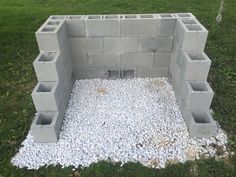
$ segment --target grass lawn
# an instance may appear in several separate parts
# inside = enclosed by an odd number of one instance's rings
[[[34,34],[35,32],[48,17],[53,14],[98,14],[121,13],[153,13],[176,12],[192,12],[209,31],[209,35],[206,48],[206,52],[212,60],[212,65],[209,77],[209,82],[215,92],[215,96],[213,102],[214,117],[227,133],[230,139],[229,147],[236,152],[236,43],[236,0],[225,0],[225,4],[222,23],[218,26],[215,22],[220,2],[220,0],[110,0],[36,0],[0,0],[0,177],[21,176],[86,176],[100,177],[109,176],[139,177],[144,176],[181,176],[210,176],[214,177],[223,176],[236,176],[236,157],[235,155],[226,160],[218,161],[211,159],[199,160],[182,164],[169,165],[166,169],[156,170],[147,168],[138,163],[128,163],[121,167],[120,164],[114,164],[110,162],[100,162],[82,170],[78,169],[75,173],[71,168],[50,167],[46,168],[42,168],[37,171],[16,168],[11,165],[10,160],[16,153],[20,147],[21,142],[25,139],[31,124],[35,111],[30,95],[33,88],[37,81],[33,70],[32,63],[39,52]]]

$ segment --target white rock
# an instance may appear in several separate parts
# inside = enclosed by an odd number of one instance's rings
[[[144,79],[138,78],[130,80],[103,80],[99,79],[87,80],[79,80],[75,82],[65,117],[59,141],[56,143],[43,144],[35,143],[30,131],[22,145],[23,146],[16,155],[12,159],[12,164],[20,168],[37,169],[42,166],[61,164],[62,167],[73,166],[76,168],[80,166],[89,166],[91,163],[110,158],[112,161],[125,163],[129,161],[138,161],[147,166],[151,166],[154,168],[164,168],[168,160],[176,159],[181,162],[189,160],[185,152],[188,149],[195,149],[197,160],[201,155],[208,154],[212,157],[217,151],[209,144],[218,142],[217,144],[223,146],[227,145],[227,137],[220,128],[214,138],[191,138],[189,134],[176,101],[171,85],[168,83],[166,78],[148,78]],[[203,149],[202,145],[206,146]]]

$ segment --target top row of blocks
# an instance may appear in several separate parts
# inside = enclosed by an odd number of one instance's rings
[[[145,19],[162,18],[195,18],[195,16],[193,14],[189,13],[165,13],[161,14],[122,14],[100,15],[54,15],[50,17],[50,19],[55,20],[59,20],[74,19],[81,20],[85,19],[90,20],[104,20],[127,19]]]
[[[57,32],[65,21],[67,28],[67,35],[70,37],[104,37],[135,36],[173,36],[174,34],[177,19],[192,19],[197,21],[195,17],[190,13],[180,13],[178,14],[138,14],[104,15],[71,15],[73,16],[65,15],[56,15],[50,16],[44,24],[36,33],[57,33]]]

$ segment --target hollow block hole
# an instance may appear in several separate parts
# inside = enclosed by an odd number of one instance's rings
[[[44,27],[42,30],[42,32],[52,32],[57,28],[51,27]]]
[[[149,15],[145,14],[147,15],[141,15],[141,18],[153,18],[153,15]]]
[[[126,15],[125,18],[128,19],[135,19],[136,17],[136,15]]]
[[[108,19],[117,19],[119,17],[116,15],[107,15],[103,18]]]
[[[170,14],[160,14],[160,16],[165,18],[168,17],[172,17],[172,15]]]
[[[202,112],[198,113],[200,112],[196,113],[192,113],[192,115],[194,119],[195,122],[198,123],[210,123],[210,120],[207,114],[208,113],[202,113],[204,112],[200,113]]]
[[[87,19],[100,19],[102,17],[97,15],[92,15],[87,17],[89,18]]]
[[[206,58],[201,54],[203,53],[188,53],[189,58],[192,60],[197,60],[195,61],[200,60],[205,60]]]
[[[197,24],[196,21],[189,19],[184,19],[181,21],[185,24]]]
[[[59,25],[60,22],[58,21],[50,21],[46,24],[49,25]]]
[[[184,14],[176,14],[180,17],[191,17],[190,14],[186,14],[182,13]]]
[[[39,88],[38,86],[37,92],[51,92],[52,88],[53,88],[53,84],[51,83],[40,83]]]
[[[81,19],[83,17],[81,16],[77,16],[79,15],[75,16],[70,16],[69,19]]]
[[[45,113],[40,113],[38,119],[36,123],[38,125],[50,125],[53,119],[53,114]]]
[[[64,16],[52,16],[51,19],[64,19],[66,17]]]
[[[53,61],[55,57],[56,53],[54,52],[45,52],[47,53],[43,53],[39,59],[38,61],[40,62],[44,62]]]
[[[196,81],[197,82],[189,82],[191,86],[194,91],[208,91],[207,87],[204,82],[200,82]]]
[[[187,29],[190,31],[202,31],[202,28],[200,26],[196,25],[186,25]]]

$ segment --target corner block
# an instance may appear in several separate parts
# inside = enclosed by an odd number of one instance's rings
[[[67,33],[66,28],[65,21],[61,21],[58,25],[47,25],[48,21],[47,20],[46,24],[42,25],[35,34],[38,44],[40,52],[41,51],[59,51],[63,49],[65,45],[69,44],[65,42],[67,42]]]
[[[208,34],[208,31],[195,19],[190,20],[182,19],[178,19],[177,22],[176,26],[176,30],[175,35],[178,42],[180,46],[181,50],[186,51],[197,52],[201,52],[204,50]]]

